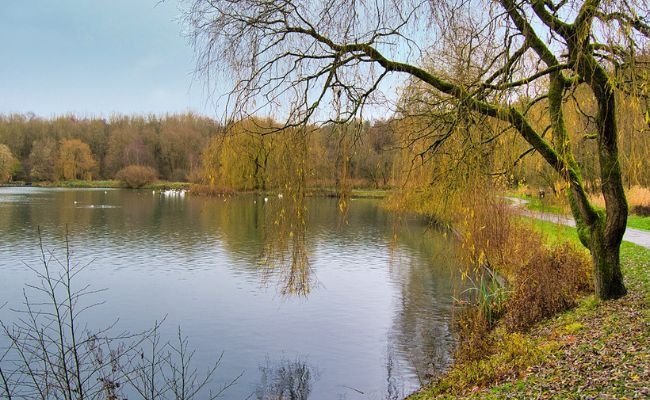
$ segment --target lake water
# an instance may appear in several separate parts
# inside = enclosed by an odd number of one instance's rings
[[[286,216],[293,203],[289,198],[244,196],[208,198],[126,190],[85,190],[0,187],[0,306],[0,317],[8,324],[15,316],[9,309],[21,303],[23,285],[36,282],[34,274],[27,266],[39,267],[38,227],[46,249],[64,260],[65,232],[67,227],[74,265],[88,265],[75,279],[78,284],[104,290],[91,301],[106,301],[83,316],[91,330],[106,326],[118,319],[116,329],[134,332],[150,328],[156,321],[165,320],[159,332],[164,339],[172,338],[180,325],[195,353],[193,364],[202,370],[223,353],[214,381],[215,387],[242,375],[222,397],[229,399],[278,399],[279,385],[290,373],[299,373],[308,387],[309,399],[398,399],[418,388],[421,378],[439,371],[449,364],[453,345],[450,323],[452,295],[458,290],[450,240],[415,219],[396,221],[373,200],[352,200],[347,215],[341,216],[335,199],[306,198],[306,227]]]

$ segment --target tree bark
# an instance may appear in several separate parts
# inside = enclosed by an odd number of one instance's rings
[[[620,240],[617,241],[607,234],[607,228],[600,223],[597,226],[592,228],[590,244],[590,249],[592,260],[594,277],[595,293],[597,297],[604,300],[618,298],[628,293],[623,282],[623,278],[620,266]],[[600,218],[598,222],[603,222]]]

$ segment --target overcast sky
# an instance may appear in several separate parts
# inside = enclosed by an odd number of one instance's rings
[[[131,114],[160,114],[193,111],[201,114],[218,117],[203,90],[203,83],[192,76],[194,65],[192,48],[182,33],[178,0],[167,0],[159,5],[159,0],[0,0],[0,114],[32,112],[43,117],[72,113],[82,116],[109,116],[114,113]]]

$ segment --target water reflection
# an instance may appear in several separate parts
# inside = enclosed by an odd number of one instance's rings
[[[276,279],[283,295],[292,295],[305,296],[310,293],[313,282],[313,275],[310,264],[309,257],[310,250],[307,243],[307,210],[304,193],[300,192],[291,192],[287,198],[279,195],[277,200],[270,203],[267,208],[266,218],[264,228],[264,251],[259,263],[264,281]]]
[[[260,382],[255,391],[255,399],[260,400],[308,400],[312,389],[314,380],[318,377],[317,371],[302,360],[283,360],[273,365],[267,358],[267,364],[260,367],[261,376]]]
[[[395,344],[400,352],[409,355],[409,359],[420,381],[425,382],[440,374],[452,361],[454,341],[450,323],[450,316],[452,312],[452,304],[448,301],[440,301],[446,296],[452,297],[454,292],[459,293],[464,289],[459,286],[462,282],[453,279],[455,274],[453,259],[453,244],[446,240],[431,240],[427,237],[404,229],[398,236],[401,244],[410,248],[412,252],[432,261],[423,268],[398,268],[396,273],[400,273],[401,294],[399,311],[394,321],[393,333],[396,337]],[[408,263],[415,263],[415,260],[408,260]]]
[[[284,191],[283,196],[254,196],[170,199],[150,191],[14,189],[13,195],[0,188],[0,253],[7,256],[1,261],[0,303],[11,302],[26,280],[19,269],[36,247],[36,226],[45,231],[44,243],[55,246],[68,225],[75,255],[82,262],[93,260],[89,268],[94,287],[111,289],[105,295],[112,312],[97,319],[111,320],[117,315],[130,331],[149,326],[152,320],[167,315],[170,327],[181,325],[197,348],[224,351],[224,371],[236,373],[248,371],[232,398],[245,398],[256,388],[288,397],[292,391],[312,400],[336,398],[357,399],[396,399],[416,389],[421,381],[443,369],[450,361],[453,342],[449,328],[454,281],[450,242],[437,233],[425,234],[426,226],[410,219],[396,227],[373,200],[351,200],[343,224],[336,199],[307,198]],[[263,357],[282,359],[306,356],[310,362],[283,361],[258,367]]]

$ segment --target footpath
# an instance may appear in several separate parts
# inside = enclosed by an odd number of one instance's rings
[[[525,205],[528,201],[527,200],[513,197],[507,197],[506,199],[512,202],[513,205],[519,209],[520,214],[529,217],[552,222],[563,225],[575,227],[575,220],[568,216],[529,210],[525,209]],[[623,239],[624,240],[638,245],[650,249],[650,231],[641,230],[627,227]]]

